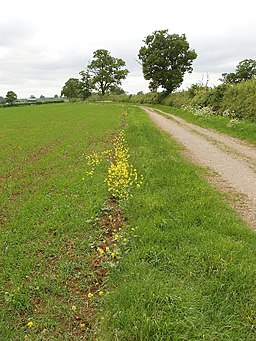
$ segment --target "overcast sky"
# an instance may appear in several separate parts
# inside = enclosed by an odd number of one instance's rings
[[[209,85],[216,85],[222,72],[233,72],[239,61],[248,58],[256,59],[256,0],[230,1],[226,0],[174,0],[143,1],[99,0],[95,1],[77,0],[68,1],[64,0],[3,0],[1,4],[0,21],[0,96],[5,96],[8,90],[14,91],[19,97],[59,95],[64,84],[70,77],[79,77],[79,71],[83,70],[91,59],[94,51],[103,48],[109,50],[113,56],[124,59],[130,72],[123,84],[124,90],[130,93],[148,90],[148,84],[143,78],[140,65],[135,61],[143,39],[155,30],[168,29],[170,34],[175,33],[180,34],[185,33],[191,47],[195,49],[199,57],[193,62],[194,72],[185,76],[183,88],[202,81],[206,82],[208,73]]]

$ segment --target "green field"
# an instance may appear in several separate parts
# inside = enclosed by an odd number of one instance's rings
[[[166,134],[157,130],[145,113],[137,107],[118,104],[62,104],[0,109],[0,203],[0,222],[1,226],[0,249],[0,340],[96,340],[101,341],[124,340],[129,341],[144,340],[256,340],[256,283],[256,236],[224,202],[223,198],[203,180],[201,168],[188,163],[181,155],[181,148]],[[106,162],[100,163],[92,176],[86,175],[90,170],[85,157],[95,152],[99,153],[113,147],[113,138],[124,130],[129,149],[130,161],[144,177],[143,185],[133,192],[133,197],[121,205],[123,230],[129,241],[116,261],[108,263],[108,274],[100,278],[93,270],[92,263],[95,259],[95,244],[107,236],[100,223],[109,193],[104,182],[106,175]],[[100,280],[103,296],[91,285]],[[92,291],[95,297],[87,299]]]

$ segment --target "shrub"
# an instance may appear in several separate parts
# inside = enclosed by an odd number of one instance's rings
[[[232,85],[229,86],[220,104],[220,112],[223,113],[228,110],[234,113],[233,117],[247,119],[251,121],[256,121],[256,79],[251,79],[253,80],[244,81],[238,84]]]

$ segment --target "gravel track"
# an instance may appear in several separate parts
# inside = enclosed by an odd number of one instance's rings
[[[157,109],[158,113],[153,108],[141,107],[146,111],[154,122],[163,130],[169,133],[179,142],[186,147],[190,154],[193,161],[202,165],[208,167],[218,173],[220,180],[216,181],[210,178],[208,179],[223,190],[232,189],[235,194],[239,195],[239,204],[235,198],[236,195],[233,196],[234,206],[253,229],[256,229],[256,149],[240,140],[214,131],[199,127],[180,118]],[[163,114],[168,117],[164,117]]]

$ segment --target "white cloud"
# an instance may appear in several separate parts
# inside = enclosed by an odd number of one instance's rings
[[[222,73],[232,71],[238,62],[246,58],[256,58],[256,26],[254,13],[256,6],[253,0],[235,1],[230,2],[218,0],[212,1],[201,0],[174,2],[167,0],[160,0],[154,3],[143,0],[124,2],[116,0],[89,2],[82,0],[65,1],[61,0],[39,2],[30,0],[10,0],[1,4],[0,23],[0,95],[5,95],[8,90],[15,90],[20,98],[33,94],[37,96],[59,94],[66,80],[71,77],[78,77],[79,71],[83,69],[91,58],[94,50],[101,48],[108,49],[114,56],[123,58],[126,62],[130,73],[123,86],[125,90],[136,93],[141,90],[145,91],[148,83],[143,79],[140,67],[136,60],[139,49],[145,36],[156,30],[168,28],[170,33],[186,34],[191,46],[197,51],[198,57],[194,64],[194,73],[185,77],[183,87],[201,80],[203,74],[210,73],[210,84],[215,84]]]

